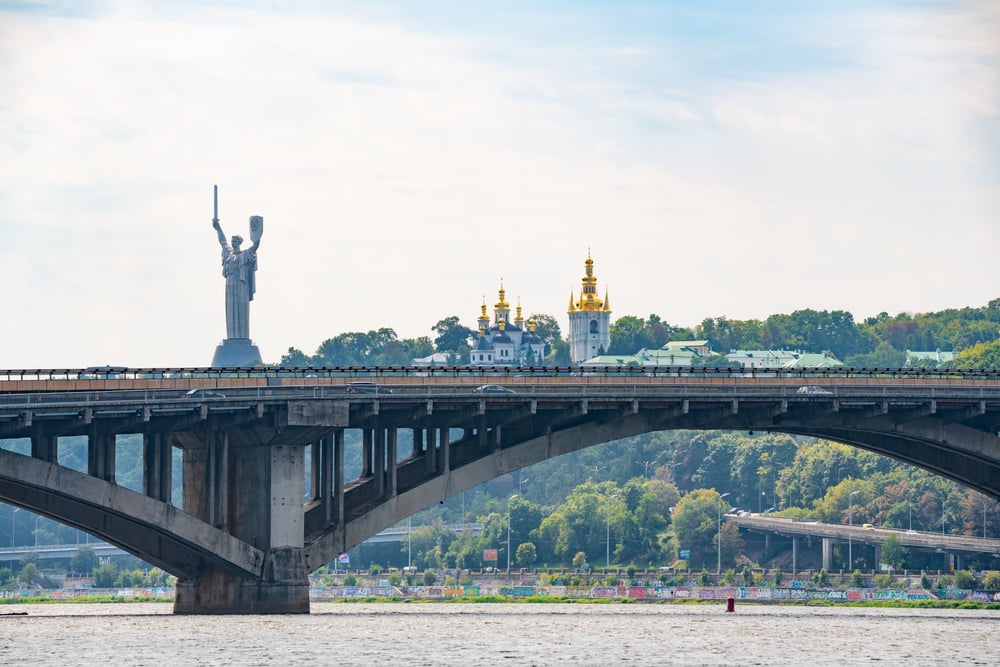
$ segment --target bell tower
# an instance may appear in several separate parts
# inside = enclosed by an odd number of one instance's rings
[[[579,299],[576,299],[571,291],[568,313],[569,321],[569,348],[572,363],[577,364],[607,351],[610,346],[610,319],[611,315],[610,302],[606,291],[604,299],[599,298],[597,294],[597,280],[593,270],[593,261],[588,251]]]

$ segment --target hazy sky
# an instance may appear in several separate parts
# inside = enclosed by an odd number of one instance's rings
[[[434,336],[430,326],[452,314],[473,327],[484,295],[491,311],[502,278],[511,302],[555,317],[565,329],[570,292],[578,293],[588,248],[617,316],[657,314],[673,325],[694,326],[706,317],[759,318],[805,308],[850,310],[856,317],[982,305],[1000,295],[1000,8],[997,2],[538,1],[260,2],[0,2],[0,258],[5,306],[0,331],[1,368],[207,365],[225,332],[219,246],[212,225],[212,185],[219,184],[222,229],[248,238],[248,216],[265,216],[250,331],[266,362],[276,362],[290,345],[312,354],[323,340],[343,332],[393,327],[400,337]]]

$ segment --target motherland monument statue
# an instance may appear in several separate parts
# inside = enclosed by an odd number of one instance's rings
[[[257,267],[257,254],[263,230],[263,216],[250,216],[250,237],[253,245],[245,250],[241,247],[245,239],[235,234],[228,243],[218,217],[218,187],[214,185],[214,215],[212,224],[217,233],[222,252],[222,272],[225,279],[225,299],[226,337],[216,349],[211,367],[244,367],[262,363],[259,350],[250,339],[249,328],[249,307],[255,292],[255,274]]]

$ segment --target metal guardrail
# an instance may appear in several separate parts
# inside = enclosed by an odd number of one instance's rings
[[[778,368],[671,366],[648,365],[644,366],[385,366],[247,367],[213,368],[204,367],[136,368],[108,366],[79,369],[14,369],[0,370],[0,381],[49,380],[229,379],[236,378],[339,378],[362,379],[394,377],[471,377],[494,378],[517,377],[728,377],[781,378],[872,378],[977,379],[1000,380],[1000,369],[953,369],[828,367]]]
[[[40,409],[60,407],[113,409],[120,406],[123,415],[143,405],[186,410],[205,404],[222,408],[261,402],[282,402],[290,400],[340,400],[394,402],[418,399],[476,399],[511,402],[526,399],[624,399],[647,398],[725,400],[781,399],[808,402],[838,401],[842,402],[875,402],[908,399],[915,401],[946,400],[977,401],[1000,401],[1000,386],[920,385],[903,383],[890,385],[840,384],[823,386],[824,393],[798,393],[802,385],[703,384],[691,383],[648,384],[548,384],[540,379],[537,383],[513,385],[514,394],[474,394],[468,385],[389,385],[393,393],[347,394],[340,385],[253,387],[222,387],[223,397],[185,397],[185,390],[168,389],[142,390],[101,390],[0,394],[0,419],[5,409]]]

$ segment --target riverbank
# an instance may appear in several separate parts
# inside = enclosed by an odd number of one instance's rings
[[[774,588],[707,588],[667,587],[646,589],[642,587],[500,587],[495,590],[477,586],[458,588],[430,587],[315,587],[311,589],[311,603],[460,603],[598,604],[721,604],[733,599],[736,604],[768,604],[810,606],[829,606],[1000,610],[1000,593],[985,591],[946,591],[946,596],[937,596],[923,589],[853,589],[841,590]],[[84,589],[45,591],[0,591],[0,605],[39,604],[134,603],[138,602],[173,603],[173,588],[151,589]]]

